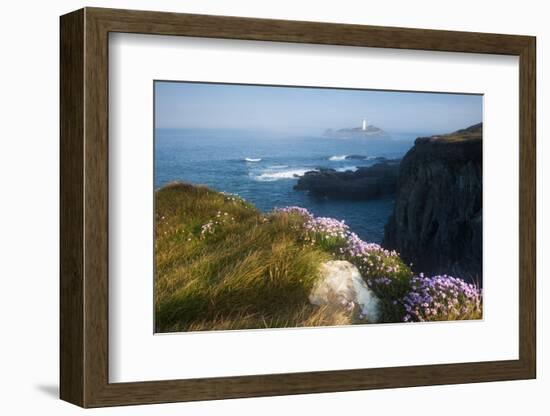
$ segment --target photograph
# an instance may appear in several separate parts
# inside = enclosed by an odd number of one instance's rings
[[[302,86],[260,85],[168,80],[154,80],[154,248],[154,333],[288,328],[478,320],[483,319],[483,150],[483,94],[451,92],[401,91]]]

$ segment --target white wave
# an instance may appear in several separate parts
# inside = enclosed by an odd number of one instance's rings
[[[334,161],[342,161],[346,159],[347,155],[336,155],[329,157],[329,159],[327,160]]]
[[[282,180],[293,179],[302,176],[307,172],[316,170],[317,169],[305,168],[298,168],[296,169],[292,169],[281,171],[266,171],[258,175],[254,175],[254,179],[258,181],[269,182],[273,181]]]
[[[334,169],[338,172],[352,171],[353,172],[357,171],[358,168],[355,166],[343,166],[345,167],[341,167],[336,169]]]
[[[250,158],[246,157],[245,160],[247,162],[259,162],[263,159],[259,158]]]

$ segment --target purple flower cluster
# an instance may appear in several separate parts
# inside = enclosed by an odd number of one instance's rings
[[[340,252],[356,265],[365,277],[385,275],[398,272],[401,264],[398,253],[394,251],[387,250],[375,243],[366,242],[361,239],[354,233],[349,233],[347,240],[347,245]]]
[[[366,242],[362,240],[354,233],[350,233],[348,237],[348,244],[346,248],[346,253],[354,257],[365,257],[374,254],[379,257],[381,257],[377,259],[380,260],[382,256],[389,257],[397,257],[398,253],[395,251],[390,251],[385,249],[376,243],[372,243]]]
[[[300,215],[309,220],[310,219],[314,218],[312,214],[305,208],[297,206],[286,206],[288,207],[279,208],[275,208],[273,212],[276,213],[296,214]]]
[[[422,275],[409,277],[411,272],[404,264],[395,250],[390,251],[375,243],[365,242],[349,229],[345,222],[326,217],[315,217],[307,209],[297,206],[290,206],[278,209],[273,212],[300,215],[304,220],[303,228],[305,232],[304,241],[308,244],[317,245],[330,250],[339,258],[348,260],[357,267],[366,283],[379,297],[390,301],[393,319],[401,319],[405,322],[468,319],[480,319],[482,312],[482,295],[481,290],[461,279],[446,275],[429,277]]]
[[[387,286],[391,284],[392,282],[392,280],[386,277],[381,277],[377,278],[371,279],[370,283],[373,285],[382,285]]]
[[[463,319],[477,319],[481,317],[482,304],[482,292],[475,285],[467,283],[461,279],[445,275],[440,276],[426,277],[422,274],[411,279],[411,291],[401,300],[406,312],[403,318],[403,322],[414,321],[429,321]]]
[[[322,234],[326,238],[335,238],[346,239],[350,233],[349,228],[343,221],[339,221],[335,219],[327,217],[312,217],[304,224],[306,231],[313,233]]]
[[[391,284],[396,280],[388,277],[373,277],[365,280],[369,288],[374,291],[375,295],[382,297],[386,297],[392,290]]]
[[[365,242],[349,229],[345,222],[326,217],[316,217],[310,213],[307,209],[296,206],[289,206],[282,208],[277,208],[274,212],[278,213],[299,214],[306,220],[304,226],[307,233],[305,240],[311,244],[328,241],[336,244],[337,254],[355,264],[366,278],[373,275],[378,276],[399,272],[401,264],[398,253],[394,251],[387,250],[375,243]]]

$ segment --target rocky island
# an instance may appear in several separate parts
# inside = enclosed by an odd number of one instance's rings
[[[394,211],[385,228],[384,247],[398,250],[405,261],[414,262],[413,269],[431,273],[450,273],[481,285],[482,261],[482,123],[445,135],[417,138],[413,147],[403,158],[400,167]]]
[[[364,119],[361,127],[346,128],[336,129],[328,129],[324,131],[324,136],[334,138],[346,139],[355,138],[383,138],[389,136],[386,132],[377,126],[371,125]]]

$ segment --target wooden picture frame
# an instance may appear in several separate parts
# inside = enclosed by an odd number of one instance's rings
[[[536,298],[535,294],[536,208],[535,150],[536,106],[536,41],[534,37],[523,36],[322,23],[92,8],[86,8],[62,16],[60,21],[61,39],[60,61],[61,71],[60,112],[61,158],[60,273],[60,399],[84,407],[93,407],[328,392],[536,378]],[[519,56],[520,180],[519,360],[515,360],[281,374],[123,383],[110,383],[108,377],[108,139],[108,34],[115,32],[355,46],[510,55]]]

